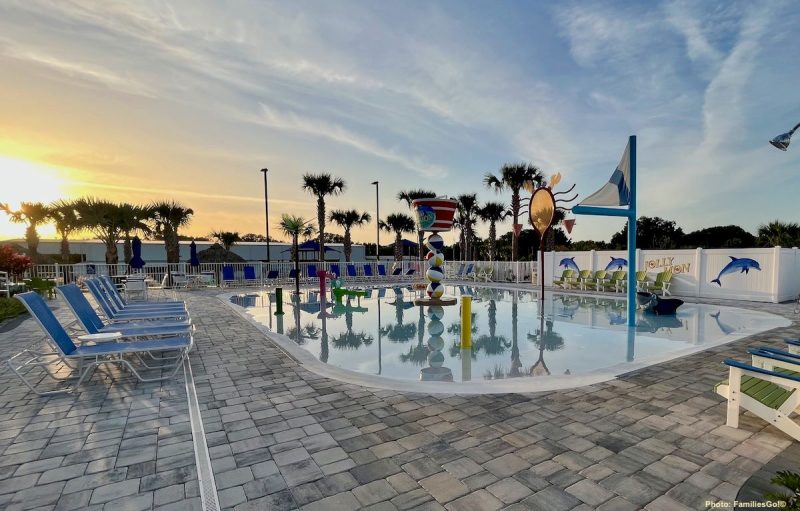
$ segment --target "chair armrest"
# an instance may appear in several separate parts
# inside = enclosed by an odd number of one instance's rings
[[[796,377],[757,367],[731,359],[726,359],[722,361],[727,366],[749,372],[793,382],[800,383],[800,377]]]

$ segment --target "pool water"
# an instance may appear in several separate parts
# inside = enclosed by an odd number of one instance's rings
[[[619,296],[594,296],[546,293],[541,315],[537,294],[532,291],[473,286],[447,286],[446,294],[454,296],[472,295],[471,349],[462,349],[460,343],[460,309],[459,305],[432,309],[412,304],[419,292],[405,287],[369,289],[366,297],[345,299],[338,303],[328,298],[322,301],[318,291],[303,291],[298,304],[289,293],[284,295],[284,316],[273,315],[277,308],[274,293],[260,292],[230,297],[232,302],[244,308],[253,319],[277,333],[285,336],[326,364],[361,373],[405,380],[426,381],[473,381],[556,375],[578,375],[609,371],[619,374],[645,363],[654,363],[788,324],[787,319],[758,311],[704,304],[683,304],[675,316],[657,316],[638,312],[636,329],[627,329],[625,297]]]

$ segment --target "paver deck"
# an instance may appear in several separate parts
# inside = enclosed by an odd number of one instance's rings
[[[219,498],[222,509],[352,509],[545,510],[706,509],[706,501],[732,500],[745,480],[791,443],[790,438],[754,417],[742,416],[739,430],[725,427],[725,403],[710,389],[726,375],[723,358],[746,359],[746,348],[753,344],[780,345],[783,336],[798,336],[797,324],[631,373],[603,384],[558,392],[470,396],[438,394],[426,395],[370,389],[323,378],[305,369],[209,292],[183,293],[197,328],[191,362]],[[161,384],[141,384],[114,370],[99,372],[78,393],[44,398],[29,394],[6,369],[0,370],[0,507],[7,509],[201,509],[183,376]],[[6,358],[41,336],[31,319],[0,333],[0,354]],[[744,306],[766,310],[795,319],[791,305],[749,304]]]

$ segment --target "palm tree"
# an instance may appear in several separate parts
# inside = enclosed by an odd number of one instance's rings
[[[187,208],[175,201],[166,201],[168,202],[155,203],[151,206],[155,212],[156,232],[162,235],[164,240],[167,259],[167,263],[175,264],[180,262],[179,241],[178,229],[189,224],[194,213],[191,208]]]
[[[344,191],[346,186],[344,180],[332,177],[330,173],[322,173],[318,174],[304,174],[302,189],[309,192],[317,198],[318,235],[320,260],[324,260],[325,239],[324,241],[326,215],[325,208],[325,196],[329,195],[333,196],[340,195]]]
[[[113,265],[117,264],[119,260],[117,246],[122,232],[123,224],[120,205],[112,202],[89,197],[80,199],[75,202],[75,210],[77,214],[80,227],[90,231],[100,240],[104,243],[106,248],[105,259],[106,264]]]
[[[497,239],[496,228],[496,223],[504,220],[511,214],[503,203],[499,202],[488,202],[479,210],[478,214],[482,220],[489,222],[489,257],[491,261],[494,261],[496,256],[496,243]]]
[[[381,221],[381,228],[387,231],[394,232],[396,236],[395,241],[395,260],[398,261],[402,260],[402,234],[413,232],[415,229],[415,221],[409,216],[402,213],[395,213],[388,215],[385,222]]]
[[[413,190],[401,191],[397,194],[397,200],[406,202],[410,209],[412,206],[412,202],[417,199],[430,198],[436,198],[436,193],[432,191],[423,189],[411,189]],[[418,233],[418,238],[419,258],[421,262],[424,258],[423,256],[424,252],[423,245],[424,232],[420,230]]]
[[[520,191],[528,180],[537,183],[542,183],[543,177],[539,169],[531,163],[515,163],[513,164],[504,164],[500,171],[498,177],[488,172],[483,179],[486,186],[498,192],[509,189],[512,195],[511,202],[511,211],[514,225],[519,225],[519,218],[521,206]],[[517,261],[519,254],[519,234],[514,230],[512,240],[512,260]]]
[[[60,200],[49,205],[49,219],[55,223],[56,230],[61,237],[61,247],[60,251],[63,264],[69,264],[71,256],[70,245],[68,239],[69,235],[80,229],[79,219],[76,210],[76,205],[74,201],[70,201]]]
[[[344,249],[346,261],[350,263],[351,259],[352,244],[351,233],[352,226],[361,226],[371,221],[371,215],[365,212],[361,213],[354,209],[349,210],[332,210],[329,219],[340,226],[344,229]]]
[[[230,251],[232,247],[235,243],[240,242],[242,239],[238,231],[231,232],[229,231],[215,231],[210,234],[211,237],[215,238],[222,244],[225,251]]]
[[[25,236],[29,256],[34,264],[37,264],[39,258],[38,253],[39,237],[36,229],[38,225],[46,221],[49,216],[49,208],[41,202],[21,202],[19,210],[12,210],[8,204],[0,203],[0,211],[4,212],[9,216],[9,220],[14,223],[22,223],[27,224]]]
[[[800,237],[800,225],[793,222],[782,222],[778,220],[773,221],[759,226],[757,233],[758,244],[767,247],[773,247],[777,246],[788,247],[796,246]]]
[[[122,226],[122,233],[124,242],[123,247],[123,255],[125,263],[129,264],[133,256],[131,242],[131,235],[137,231],[147,234],[151,232],[150,225],[147,223],[155,220],[155,210],[153,206],[141,206],[124,203],[120,205],[120,211]]]
[[[476,194],[462,194],[457,197],[459,217],[464,235],[464,245],[463,250],[467,260],[474,260],[476,255],[472,253],[474,232],[474,228],[479,211],[477,196]]]
[[[295,265],[295,280],[296,296],[300,294],[299,285],[299,262],[298,239],[303,233],[314,227],[310,225],[310,221],[306,220],[301,217],[287,214],[283,214],[279,227],[285,234],[292,237],[293,249],[293,257]]]

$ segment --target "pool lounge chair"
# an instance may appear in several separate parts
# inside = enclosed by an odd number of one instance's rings
[[[461,263],[457,271],[453,272],[452,270],[445,276],[449,279],[459,278],[463,277],[466,265],[465,263]]]
[[[360,280],[360,277],[358,276],[357,269],[354,264],[350,263],[349,262],[346,266],[347,278],[348,281],[353,282]]]
[[[86,280],[86,284],[91,293],[100,306],[107,319],[117,321],[125,321],[132,322],[150,320],[183,319],[188,318],[188,314],[184,308],[174,306],[174,305],[158,308],[153,305],[148,304],[142,307],[137,307],[134,305],[128,305],[123,309],[116,308],[105,293],[96,279]]]
[[[647,279],[647,271],[636,271],[636,279],[637,291],[647,291],[650,283]]]
[[[332,279],[331,273],[335,274],[337,278],[343,277],[344,276],[341,271],[340,266],[338,263],[331,263],[328,272],[328,279]]]
[[[586,287],[594,287],[596,291],[600,291],[603,286],[603,283],[606,281],[607,273],[605,270],[600,270],[595,272],[592,278],[587,279],[586,283]]]
[[[564,289],[569,289],[572,283],[574,274],[574,270],[570,269],[565,269],[562,273],[561,277],[553,280],[553,285],[560,287]]]
[[[126,302],[113,283],[108,276],[101,276],[94,279],[90,279],[98,283],[99,288],[104,291],[106,295],[116,309],[127,309],[132,310],[147,309],[151,309],[155,308],[159,309],[175,307],[185,309],[185,302],[176,300],[140,301],[132,303]]]
[[[627,272],[619,270],[613,272],[610,279],[602,283],[604,290],[613,288],[614,292],[624,291],[627,277]]]
[[[729,359],[723,361],[729,368],[729,378],[713,387],[715,392],[728,400],[726,426],[738,428],[739,416],[741,409],[748,411],[768,422],[796,440],[800,442],[800,425],[790,417],[800,405],[800,357],[786,353],[780,354],[764,349],[749,350],[753,357],[753,365]]]
[[[310,264],[307,267],[307,275],[305,281],[306,283],[310,282],[314,282],[318,281],[317,269],[316,265]],[[302,279],[302,275],[301,273],[301,277]]]
[[[246,265],[243,267],[244,281],[244,285],[260,285],[260,280],[256,276],[255,268],[251,265]]]
[[[269,270],[265,278],[265,285],[270,286],[268,285],[273,285],[278,283],[279,271],[277,270]]]
[[[393,269],[391,274],[387,277],[391,281],[396,281],[402,279],[403,276],[403,272],[402,267],[398,266]]]
[[[378,264],[377,267],[378,276],[384,280],[388,280],[388,276],[386,272],[386,266],[382,264]]]
[[[482,269],[476,271],[474,279],[477,281],[492,282],[493,268],[492,266],[487,266]]]
[[[178,321],[157,321],[138,323],[105,324],[95,311],[78,286],[73,283],[56,287],[56,291],[65,301],[79,323],[87,334],[93,334],[119,332],[126,337],[155,337],[188,334],[193,328],[190,320]]]
[[[368,281],[372,281],[375,280],[376,276],[374,275],[373,270],[371,264],[367,263],[363,264],[363,270],[364,280]]]
[[[223,266],[221,271],[220,284],[221,287],[232,286],[235,282],[235,272],[233,266]]]
[[[672,271],[664,271],[657,274],[655,282],[651,285],[649,291],[655,293],[658,291],[662,291],[662,297],[667,295],[671,295],[669,288],[671,284],[672,275]]]
[[[90,281],[105,299],[113,311],[118,312],[177,310],[178,311],[186,311],[185,302],[176,300],[141,301],[130,303],[126,302],[108,277],[100,277],[86,281],[87,289],[93,290],[89,287]],[[96,293],[92,292],[93,296]]]
[[[64,328],[42,298],[33,291],[16,295],[45,333],[54,350],[46,352],[34,351],[28,347],[7,360],[8,366],[30,390],[40,395],[50,395],[73,391],[90,375],[97,366],[108,364],[117,364],[126,368],[142,382],[160,381],[172,378],[181,367],[193,344],[192,334],[157,339],[125,342],[113,341],[88,345],[76,346]],[[71,376],[74,371],[70,371],[66,377],[60,376],[58,366],[62,362],[69,368],[77,371],[77,379],[73,385],[64,389],[43,391],[36,388],[36,383],[30,382],[23,371],[32,367],[41,367],[53,380],[62,381]],[[177,351],[179,355],[163,359],[172,361],[170,365],[144,366],[144,370],[136,368],[125,355],[131,355],[142,361],[142,357],[146,355],[154,359],[156,354],[162,354]],[[143,377],[141,371],[157,370],[159,376]],[[167,375],[162,374],[163,369],[167,369]]]
[[[591,270],[580,270],[577,276],[577,283],[578,287],[582,290],[586,290],[588,286],[588,281],[592,278],[592,274]]]
[[[416,271],[417,272],[416,268],[409,268],[403,275],[403,280],[414,280],[417,275]]]

